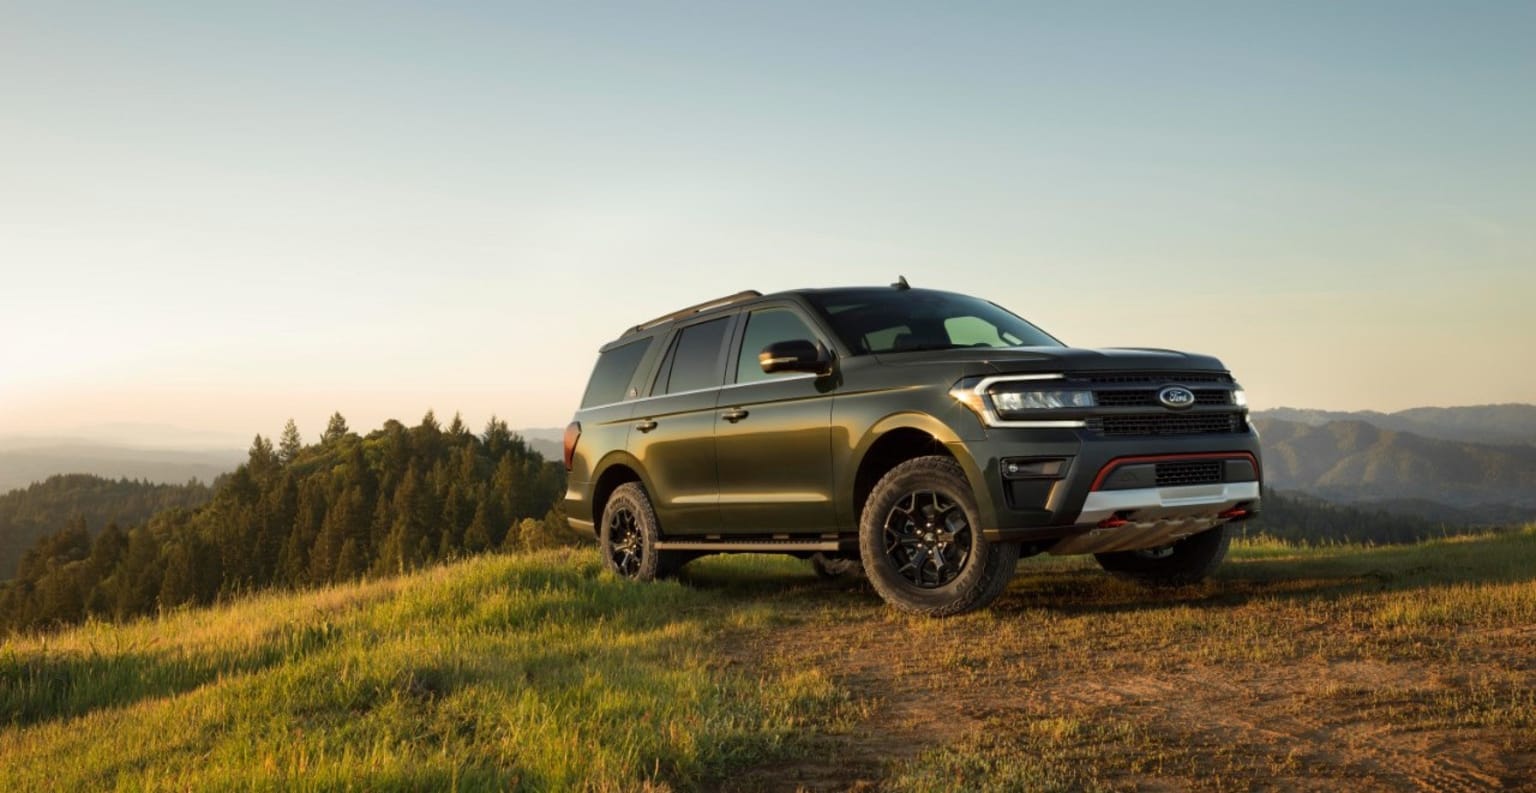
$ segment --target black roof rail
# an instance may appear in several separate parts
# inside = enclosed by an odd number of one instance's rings
[[[756,290],[745,290],[740,292],[700,303],[668,314],[637,325],[627,331],[625,335],[636,333],[666,323],[686,318],[711,309],[722,307],[751,298],[761,297],[762,293]]]

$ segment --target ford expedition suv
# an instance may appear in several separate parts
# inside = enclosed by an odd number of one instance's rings
[[[764,295],[752,290],[696,305],[632,327],[603,348],[563,445],[569,484],[563,506],[573,527],[593,533],[608,569],[639,581],[669,575],[698,555],[729,552],[784,553],[810,559],[824,575],[859,567],[886,602],[907,612],[946,616],[984,607],[1006,587],[1022,554],[1092,554],[1109,572],[1151,583],[1188,583],[1206,577],[1227,552],[1228,526],[1259,511],[1261,458],[1243,390],[1217,359],[1165,349],[1073,349],[1011,312],[980,298],[910,287],[904,279],[889,288],[807,289]]]

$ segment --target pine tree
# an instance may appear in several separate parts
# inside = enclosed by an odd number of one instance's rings
[[[338,412],[334,412],[330,418],[326,429],[321,437],[321,445],[331,445],[339,441],[348,434],[349,428],[343,416]]]
[[[193,557],[190,549],[180,542],[174,542],[165,550],[163,564],[164,573],[157,599],[160,609],[167,609],[193,602],[196,598],[196,589]]]
[[[337,559],[335,580],[340,581],[354,580],[366,571],[367,563],[356,541],[349,538],[342,545]]]
[[[278,459],[284,465],[290,464],[295,460],[302,449],[302,440],[294,421],[291,417],[284,426],[278,449]]]
[[[492,547],[492,532],[488,505],[486,500],[481,499],[478,504],[469,527],[464,531],[463,546],[466,551],[471,554],[480,553]]]
[[[161,567],[159,561],[159,544],[148,527],[139,527],[130,532],[127,552],[120,570],[116,590],[115,614],[120,618],[149,612],[154,609],[161,587]]]
[[[279,460],[270,440],[258,434],[254,439],[248,454],[248,461],[247,466],[253,479],[258,483],[263,482],[278,468]]]
[[[493,416],[488,421],[482,437],[487,455],[494,460],[500,458],[505,451],[511,446],[512,436],[507,423]]]

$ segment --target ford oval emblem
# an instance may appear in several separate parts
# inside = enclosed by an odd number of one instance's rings
[[[1172,409],[1184,409],[1195,405],[1195,395],[1190,389],[1180,386],[1169,386],[1159,391],[1157,396],[1159,401],[1166,407]]]

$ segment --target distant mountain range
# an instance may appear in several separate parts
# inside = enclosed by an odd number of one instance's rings
[[[188,445],[201,440],[215,442],[227,439],[222,436],[179,429],[163,446],[146,446],[116,439],[124,436],[117,425],[102,425],[103,438],[22,436],[0,436],[0,495],[56,475],[71,474],[89,474],[110,479],[124,478],[152,483],[183,484],[194,479],[210,485],[220,475],[230,472],[247,459],[248,449],[231,443],[225,449],[212,446],[201,448]],[[563,428],[531,428],[514,431],[525,439],[529,447],[547,460],[558,461],[562,458]],[[120,425],[139,432],[140,425]]]
[[[537,452],[548,461],[563,461],[564,428],[528,428],[513,431],[521,436],[532,450]]]
[[[1389,512],[1423,517],[1449,524],[1523,522],[1536,518],[1536,405],[1510,404],[1444,408],[1419,408],[1391,413],[1365,411],[1347,412],[1283,408],[1256,412],[1254,420],[1262,435],[1267,483],[1276,489],[1305,492],[1339,503],[1362,503]],[[245,448],[152,448],[68,438],[25,438],[0,436],[0,494],[60,474],[82,473],[179,485],[195,478],[207,483],[246,460]],[[517,429],[531,449],[550,461],[561,459],[563,427]]]
[[[1536,445],[1536,404],[1497,404],[1459,407],[1423,407],[1388,413],[1369,411],[1342,412],[1284,407],[1256,412],[1257,417],[1316,426],[1341,421],[1363,422],[1385,430],[1408,432],[1427,437],[1453,441],[1505,445]]]
[[[1474,443],[1387,429],[1359,419],[1334,420],[1316,425],[1274,418],[1273,411],[1254,417],[1262,436],[1266,483],[1278,489],[1302,490],[1338,502],[1377,502],[1380,509],[1416,514],[1433,513],[1448,521],[1468,520],[1498,522],[1536,518],[1536,446]]]
[[[90,474],[111,479],[124,478],[154,483],[183,484],[195,478],[206,484],[234,469],[246,456],[245,451],[236,449],[212,449],[200,450],[160,449],[113,445],[70,439],[8,439],[0,443],[0,494],[61,474]]]

